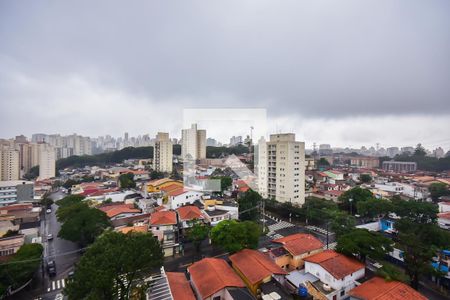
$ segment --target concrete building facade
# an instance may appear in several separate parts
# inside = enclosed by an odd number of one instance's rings
[[[161,172],[165,172],[170,173],[172,172],[173,164],[173,146],[168,133],[159,132],[156,137],[155,145],[153,155],[153,164],[154,170]]]
[[[206,159],[206,130],[201,130],[197,129],[197,124],[192,124],[191,128],[182,130],[182,159],[190,158],[194,160],[202,159]]]

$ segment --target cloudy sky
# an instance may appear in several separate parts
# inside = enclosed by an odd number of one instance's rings
[[[108,134],[121,135],[126,131],[133,135],[166,131],[179,137],[184,108],[262,108],[267,110],[269,132],[293,131],[310,146],[313,142],[344,146],[373,145],[378,142],[383,146],[424,144],[429,147],[443,146],[447,151],[450,147],[450,0],[302,1],[227,0],[217,1],[0,1],[0,137],[8,138],[18,134],[30,135],[37,132],[70,134],[74,132],[91,136]],[[226,141],[229,136],[248,133],[248,127],[233,128],[231,120],[229,128],[213,136]]]

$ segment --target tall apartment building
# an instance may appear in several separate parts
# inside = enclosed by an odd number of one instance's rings
[[[172,172],[173,160],[173,146],[168,133],[159,132],[156,137],[156,139],[153,154],[153,166],[156,171],[163,172],[168,172],[168,173]]]
[[[200,159],[206,159],[206,130],[197,129],[197,124],[192,124],[190,129],[182,129],[182,158],[190,157],[190,158],[195,160]]]
[[[295,141],[295,134],[291,133],[283,134],[271,134],[269,142],[260,141],[258,145],[258,162],[257,169],[260,174],[265,174],[267,169],[267,197],[275,199],[280,202],[290,202],[294,204],[301,205],[305,203],[305,146],[304,142]],[[261,190],[264,195],[265,192],[265,179],[263,175],[261,185]],[[266,150],[266,159],[264,156]]]
[[[46,143],[54,147],[56,152],[56,159],[64,158],[75,155],[79,156],[92,154],[92,147],[90,138],[74,134],[66,136],[62,136],[59,134],[53,134],[49,135],[45,134],[32,134],[32,143]]]
[[[4,145],[0,145],[0,181],[9,181],[18,180],[20,177],[20,159],[19,150],[16,150],[12,144],[11,146],[3,144]]]
[[[267,160],[267,147],[266,140],[262,136],[254,148],[254,164],[255,166],[254,171],[257,176],[257,183],[258,191],[262,197],[267,198],[268,194],[267,187],[268,189],[267,174],[268,169]]]
[[[39,150],[39,180],[43,180],[55,177],[56,167],[55,165],[56,155],[54,147],[48,144],[39,144],[40,149]]]

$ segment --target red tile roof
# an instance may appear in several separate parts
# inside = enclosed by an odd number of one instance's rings
[[[151,214],[150,219],[150,224],[153,225],[172,225],[177,224],[176,212],[172,211],[159,211]]]
[[[450,220],[450,212],[446,212],[444,213],[440,213],[438,214],[438,218]]]
[[[188,206],[184,206],[177,209],[178,214],[180,218],[180,220],[186,220],[203,219],[204,217],[201,211],[197,206],[190,205]]]
[[[115,204],[111,205],[107,205],[99,207],[99,209],[105,212],[109,218],[111,218],[120,214],[125,213],[138,213],[142,212],[138,209],[134,208],[134,206],[133,205],[125,204]]]
[[[322,252],[305,258],[304,261],[318,264],[331,274],[334,277],[339,280],[361,269],[365,269],[365,265],[356,260],[336,252],[332,250],[327,250]]]
[[[305,253],[323,248],[323,243],[319,240],[313,236],[309,234],[298,233],[274,240],[273,242],[279,243],[283,244],[284,247],[291,255],[296,256]]]
[[[382,278],[378,277],[375,277],[367,281],[350,291],[349,295],[365,300],[423,300],[428,299],[421,294],[407,285],[403,283],[396,281],[386,281]]]
[[[286,275],[287,273],[272,261],[269,257],[262,253],[256,250],[248,249],[244,249],[230,256],[230,259],[234,267],[238,269],[248,280],[252,285],[257,283],[268,277],[272,276],[274,274],[281,274]]]
[[[216,258],[205,258],[188,267],[188,271],[191,275],[191,279],[202,299],[209,297],[215,293],[227,287],[245,287],[244,283],[241,279],[226,262],[225,260]]]
[[[178,272],[168,272],[166,273],[170,288],[174,300],[196,300],[196,299],[190,285],[185,276],[184,273]]]
[[[177,189],[175,189],[167,192],[168,195],[171,196],[175,197],[183,194],[187,192],[184,188],[180,187]]]

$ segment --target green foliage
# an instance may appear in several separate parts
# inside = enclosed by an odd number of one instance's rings
[[[388,252],[392,251],[392,242],[391,240],[376,232],[371,232],[365,229],[354,228],[348,232],[338,237],[337,242],[336,250],[348,256],[352,256],[354,255],[363,262],[365,262],[367,257],[374,259],[382,259]]]
[[[17,230],[9,230],[1,237],[3,238],[15,236],[19,234],[19,231]]]
[[[338,237],[345,234],[354,229],[355,223],[356,225],[355,218],[344,211],[328,211],[328,215],[326,216],[330,221],[330,227],[329,227],[336,235],[336,237]]]
[[[245,221],[247,220],[251,221],[255,221],[257,220],[259,215],[259,211],[257,207],[259,206],[262,199],[262,198],[259,193],[256,192],[250,189],[242,195],[238,200],[239,206],[239,213],[240,219]]]
[[[45,197],[47,198],[42,199],[41,204],[42,206],[46,207],[50,207],[54,202],[51,198]]]
[[[161,179],[165,177],[165,174],[162,172],[160,172],[155,170],[150,173],[150,177],[152,180]]]
[[[178,171],[175,166],[174,166],[173,170],[169,177],[170,179],[177,180],[183,180],[183,178]]]
[[[419,170],[435,172],[440,172],[450,170],[450,157],[439,158],[419,155],[400,154],[400,155],[395,156],[395,160],[397,161],[416,162]]]
[[[209,226],[198,220],[194,220],[192,223],[192,227],[187,230],[187,235],[188,239],[192,241],[194,245],[197,252],[200,252],[200,248],[201,242],[207,238],[209,234],[210,230]]]
[[[57,217],[58,221],[63,223],[58,234],[59,237],[78,243],[83,247],[94,242],[95,238],[101,234],[110,224],[108,217],[103,211],[89,207],[87,203],[79,201],[71,204],[65,204],[64,206],[60,206],[57,211]]]
[[[4,294],[8,287],[15,289],[21,286],[30,279],[31,279],[34,273],[40,266],[43,249],[42,244],[26,244],[20,247],[20,248],[10,261],[4,264],[0,262],[0,296]]]
[[[369,199],[374,197],[374,195],[369,190],[361,188],[362,187],[357,186],[345,192],[340,196],[339,197],[340,205],[341,209],[348,211],[352,214],[353,214],[356,208],[357,203],[360,202],[369,200]]]
[[[31,167],[29,171],[23,176],[26,180],[32,180],[36,179],[39,175],[39,167],[38,165],[36,166]]]
[[[369,198],[369,199],[365,201],[361,201],[356,204],[356,206],[358,214],[364,217],[373,218],[380,216],[386,215],[390,212],[392,212],[394,207],[391,201],[385,199]]]
[[[249,151],[248,147],[243,145],[236,145],[238,146],[228,147],[219,147],[207,146],[206,149],[206,154],[207,158],[218,158],[222,156],[225,156],[233,154],[236,155],[240,155],[246,153],[250,152]]]
[[[119,177],[119,184],[121,188],[126,189],[135,188],[136,186],[136,184],[134,180],[134,175],[131,173],[124,173],[126,174],[121,174]]]
[[[67,189],[68,189],[72,187],[74,185],[76,185],[80,183],[79,181],[76,181],[72,179],[68,179],[64,182],[63,187]]]
[[[302,208],[305,213],[305,215],[308,220],[312,220],[318,222],[330,219],[332,212],[338,210],[337,204],[335,202],[324,199],[313,197],[309,197],[305,199],[305,203]]]
[[[317,165],[320,167],[326,167],[330,166],[330,164],[328,160],[324,158],[320,158],[317,162]]]
[[[221,222],[211,230],[211,235],[212,243],[221,247],[227,251],[233,253],[241,250],[245,248],[257,248],[260,233],[260,229],[258,225],[254,222],[248,221],[239,222],[235,220],[227,220]]]
[[[426,155],[426,152],[424,147],[419,143],[416,147],[414,151],[414,156],[423,157],[427,156]]]
[[[84,199],[85,197],[81,195],[69,195],[60,200],[56,203],[59,207],[60,208],[67,206],[73,205],[74,204],[81,203]],[[58,211],[57,214],[58,216]]]
[[[396,214],[404,220],[408,220],[413,223],[422,224],[435,224],[437,220],[438,206],[432,203],[413,201],[407,201],[399,199],[392,199],[393,209]]]
[[[75,156],[67,157],[69,158],[60,159],[56,162],[56,166],[57,170],[64,169],[68,167],[80,167],[98,165],[104,165],[114,163],[119,163],[127,159],[144,159],[153,157],[153,147],[129,147],[116,151],[99,154],[95,155]]]
[[[150,273],[155,268],[161,267],[163,262],[163,251],[157,239],[149,233],[144,233],[130,232],[126,234],[111,231],[107,231],[92,244],[85,253],[76,267],[73,279],[68,282],[67,286],[64,290],[64,294],[68,295],[69,299],[127,299],[133,280]]]
[[[361,174],[360,177],[361,182],[364,183],[370,183],[372,181],[372,177],[368,174]]]
[[[439,197],[443,196],[450,195],[450,191],[447,186],[447,185],[443,183],[438,182],[436,183],[432,183],[429,187],[429,189],[430,195],[433,201],[438,201]]]
[[[409,278],[404,272],[402,269],[392,264],[385,261],[380,262],[382,263],[383,267],[379,269],[376,271],[376,275],[381,277],[385,279],[387,281],[399,281],[405,283],[409,283]]]

